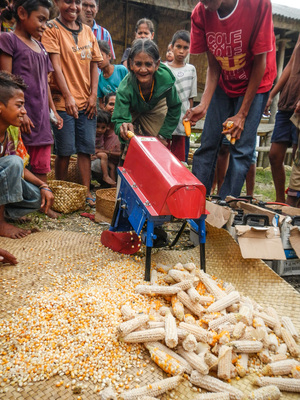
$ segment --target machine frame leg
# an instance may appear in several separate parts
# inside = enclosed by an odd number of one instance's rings
[[[198,235],[199,233],[200,253],[200,266],[203,271],[206,272],[206,266],[205,247],[206,237],[205,220],[204,218],[200,218],[199,223],[199,230]]]
[[[147,245],[146,249],[146,253],[145,270],[145,281],[150,281],[151,275],[151,255],[152,247],[148,247]]]

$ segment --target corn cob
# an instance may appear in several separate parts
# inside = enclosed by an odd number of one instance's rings
[[[292,336],[295,339],[293,340],[297,340],[299,339],[299,335],[292,321],[289,317],[286,316],[281,318],[283,327],[288,331],[289,331]]]
[[[212,303],[214,301],[214,297],[211,295],[199,295],[199,303],[202,305],[208,305]]]
[[[197,341],[194,335],[192,334],[188,334],[186,338],[184,339],[182,343],[182,348],[183,346],[184,350],[192,352],[196,350],[197,346]]]
[[[227,331],[230,337],[233,335],[233,332],[236,325],[231,324],[227,324],[227,323],[222,325],[217,328],[217,331],[219,334],[224,331]]]
[[[236,290],[234,286],[230,283],[226,283],[226,281],[223,286],[225,290],[225,291],[227,294],[231,293],[231,292]]]
[[[154,329],[150,329],[141,331],[138,331],[132,332],[125,336],[120,339],[121,341],[129,343],[138,343],[151,342],[159,340],[163,340],[165,337],[165,329],[163,328],[158,328]]]
[[[273,317],[264,312],[254,312],[255,317],[261,317],[264,321],[266,325],[273,329],[276,325],[276,319]]]
[[[263,349],[258,355],[260,360],[261,360],[262,363],[267,364],[272,362],[272,359],[268,350],[269,349]]]
[[[196,319],[190,314],[185,314],[184,318],[184,322],[191,324],[196,325]]]
[[[230,323],[235,324],[236,322],[236,315],[234,314],[227,314],[214,320],[209,322],[209,329],[211,330],[215,330],[220,326],[226,323]]]
[[[201,305],[197,303],[193,303],[188,295],[183,291],[179,291],[181,292],[177,293],[177,298],[181,301],[183,305],[187,307],[191,312],[199,317],[201,317],[203,314],[205,310]]]
[[[278,353],[276,354],[271,356],[271,361],[269,362],[275,362],[285,360],[288,358],[286,354],[282,354]]]
[[[253,317],[253,311],[251,307],[248,306],[250,305],[242,305],[239,310],[239,311],[237,315],[237,321],[240,321],[246,324],[247,325],[252,325]]]
[[[226,311],[229,313],[236,313],[238,312],[240,308],[240,304],[238,303],[236,303],[232,305],[227,308]]]
[[[173,295],[171,299],[172,308],[175,316],[179,321],[182,321],[184,318],[184,308],[183,304],[179,301],[177,296],[175,295]]]
[[[176,284],[176,281],[169,275],[165,275],[163,278],[164,282],[170,285]]]
[[[157,270],[153,269],[152,268],[151,273],[150,284],[153,285],[158,285],[158,277]]]
[[[276,335],[274,333],[270,333],[268,336],[268,346],[269,350],[273,352],[277,352],[279,345],[278,339]]]
[[[187,289],[187,293],[192,301],[196,303],[199,303],[201,298],[201,297],[197,290],[192,286],[191,288]]]
[[[253,384],[263,387],[264,386],[273,385],[277,386],[279,390],[283,391],[300,393],[300,379],[289,378],[271,377],[264,377],[258,378],[258,377],[254,379]]]
[[[207,365],[204,360],[204,356],[203,354],[197,355],[196,353],[192,352],[185,351],[183,348],[179,347],[177,351],[179,355],[180,355],[197,371],[205,375],[209,373],[209,369]]]
[[[106,387],[100,394],[100,400],[116,400],[117,398],[117,396],[115,392],[112,387]]]
[[[275,308],[269,306],[266,310],[269,315],[275,319],[276,323],[276,324],[273,329],[276,336],[281,337],[281,324],[277,311],[276,312]]]
[[[218,365],[218,378],[226,380],[230,379],[231,374],[232,358],[232,348],[229,347],[225,345],[222,345],[219,352]]]
[[[245,332],[246,328],[246,325],[241,321],[235,325],[235,326],[233,330],[232,337],[237,340],[238,339],[240,339]]]
[[[256,390],[251,392],[248,397],[249,400],[276,400],[280,399],[281,395],[280,391],[277,387],[273,385],[269,385]]]
[[[218,341],[220,345],[228,344],[230,341],[230,335],[228,331],[224,330],[225,331],[220,331],[222,332],[218,335],[217,336]]]
[[[173,311],[171,307],[163,306],[161,307],[160,307],[158,311],[160,315],[165,316],[166,314],[171,312],[173,315]]]
[[[150,396],[143,396],[138,398],[140,399],[138,400],[160,400],[156,397]]]
[[[181,271],[173,269],[170,269],[168,273],[176,282],[180,282],[186,280],[192,280],[193,282],[194,276],[192,275],[187,271]]]
[[[191,272],[196,269],[196,267],[194,263],[185,263],[187,264],[183,264],[183,268],[190,272]]]
[[[284,354],[284,356],[287,352],[287,345],[285,343],[281,343],[278,348],[277,352],[279,353],[277,354]]]
[[[269,376],[274,375],[286,375],[290,374],[293,367],[296,366],[300,366],[300,363],[293,359],[286,359],[288,360],[279,361],[271,363],[265,366],[262,370],[262,374],[265,375]]]
[[[251,354],[249,353],[257,353],[261,351],[263,347],[263,345],[261,342],[257,341],[243,340],[239,340],[241,341],[233,341],[229,343],[230,347],[231,345],[235,351],[239,353],[241,353],[239,352]]]
[[[291,355],[294,357],[299,357],[300,355],[300,349],[290,332],[283,328],[281,329],[282,337],[283,341],[285,342]]]
[[[158,348],[148,344],[145,344],[145,346],[148,350],[150,354],[151,358],[162,370],[171,375],[181,375],[185,372],[183,367],[178,360],[169,355],[168,352],[166,352]]]
[[[241,338],[241,340],[267,340],[267,335],[268,337],[267,331],[263,328],[258,328],[256,329],[251,326],[247,326],[244,334]]]
[[[165,327],[165,322],[163,321],[148,321],[147,323],[147,327],[150,329],[163,328]]]
[[[166,345],[170,348],[173,348],[177,346],[178,342],[178,336],[177,332],[176,321],[174,317],[173,317],[171,313],[168,313],[165,317],[165,341]]]
[[[156,269],[159,273],[160,272],[167,274],[170,269],[172,269],[172,267],[170,266],[165,265],[160,263],[158,263],[156,267]]]
[[[207,312],[216,312],[224,310],[228,307],[235,303],[239,302],[240,298],[240,294],[236,291],[235,291],[216,301],[207,308]]]
[[[193,399],[195,400],[230,400],[230,398],[229,393],[223,392],[219,392],[221,393],[206,393],[200,394]]]
[[[243,397],[243,392],[227,383],[225,383],[218,379],[208,375],[202,375],[197,371],[193,371],[190,378],[190,382],[195,385],[200,387],[211,392],[228,392],[230,396],[230,400],[241,400]]]
[[[294,366],[293,367],[291,371],[292,377],[298,379],[300,379],[300,367],[299,365],[297,366],[298,365]]]
[[[132,332],[140,327],[147,322],[148,322],[149,318],[149,315],[143,314],[141,315],[139,315],[134,318],[127,321],[123,322],[117,327],[117,331],[123,336],[124,336]]]
[[[218,357],[217,357],[209,351],[208,350],[205,354],[204,352],[204,360],[208,366],[210,370],[217,370],[218,366]]]
[[[221,299],[221,298],[226,296],[226,292],[221,289],[217,284],[217,283],[210,278],[204,271],[200,270],[199,271],[199,277],[201,281],[205,286],[208,292],[212,294],[216,299],[217,300]]]
[[[172,268],[174,269],[182,271],[184,271],[184,267],[183,267],[182,263],[178,263]]]
[[[137,285],[135,289],[137,293],[142,294],[146,294],[150,295],[155,294],[160,295],[164,295],[168,296],[173,295],[177,293],[181,290],[180,288],[175,286],[176,285],[170,286],[148,285]]]
[[[241,353],[241,358],[237,361],[235,365],[237,373],[240,377],[244,377],[246,375],[248,368],[248,358],[249,358],[248,354],[244,353],[242,355]]]
[[[148,385],[122,393],[119,399],[126,400],[139,400],[139,398],[146,395],[149,396],[158,396],[167,391],[176,388],[179,384],[181,380],[181,376],[178,375],[173,377],[160,380]]]
[[[123,305],[121,308],[121,314],[124,320],[126,321],[131,319],[135,317],[136,313],[135,312],[131,307],[127,305]]]
[[[187,290],[193,286],[193,281],[190,279],[186,279],[184,280],[183,280],[179,282],[174,285],[175,287],[179,287],[180,289],[185,291],[186,290]]]
[[[147,345],[157,348],[163,351],[178,361],[183,368],[184,370],[187,374],[191,374],[191,373],[193,369],[187,361],[178,354],[167,347],[163,344],[159,342],[152,342],[143,345],[147,348]]]
[[[199,355],[200,353],[204,353],[204,354],[210,350],[210,348],[209,344],[199,341],[197,344],[197,347],[195,352]]]
[[[179,341],[180,340],[184,340],[187,336],[189,333],[185,330],[181,328],[177,328],[177,333]]]
[[[179,327],[183,329],[189,333],[192,333],[198,341],[206,343],[209,343],[212,338],[213,337],[212,332],[208,332],[208,331],[204,329],[199,326],[190,324],[184,322],[180,322]]]

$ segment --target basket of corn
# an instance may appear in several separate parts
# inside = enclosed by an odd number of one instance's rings
[[[85,202],[87,194],[87,188],[84,186],[76,183],[63,181],[59,180],[49,180],[48,184],[53,193],[54,197],[54,203],[52,207],[53,210],[59,212],[66,214],[85,208]]]
[[[81,182],[80,177],[79,171],[77,163],[77,157],[72,156],[69,161],[68,170],[66,181],[70,182],[79,183]],[[55,180],[55,161],[56,157],[55,155],[51,155],[51,170],[47,175],[47,179],[48,181],[53,180]]]
[[[110,223],[114,212],[116,195],[116,188],[110,188],[108,189],[101,189],[96,191],[96,208],[95,221],[98,222],[106,222]]]

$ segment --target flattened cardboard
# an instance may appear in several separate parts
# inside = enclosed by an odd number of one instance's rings
[[[272,221],[274,216],[276,213],[270,210],[251,204],[239,201],[236,206],[242,209],[248,213],[255,214],[267,215],[269,218],[269,224],[272,225]],[[279,225],[281,225],[284,220],[285,216],[279,215]]]
[[[286,259],[282,244],[280,235],[279,228],[271,227],[251,227],[247,225],[237,225],[236,228],[237,237],[243,258],[248,258],[272,260],[284,260]]]
[[[292,246],[295,251],[299,259],[300,257],[300,232],[299,227],[295,226],[290,229],[290,235],[289,239]]]
[[[219,229],[223,227],[227,222],[229,219],[231,215],[232,211],[229,207],[224,207],[213,203],[208,201],[206,201],[206,209],[209,213],[206,218],[206,222],[215,227],[219,228]]]

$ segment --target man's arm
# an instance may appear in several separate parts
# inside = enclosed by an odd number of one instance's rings
[[[91,92],[86,104],[86,109],[85,114],[88,114],[88,118],[91,119],[95,116],[96,112],[97,97],[98,79],[98,71],[97,62],[93,61],[91,61],[90,65],[91,85]]]

